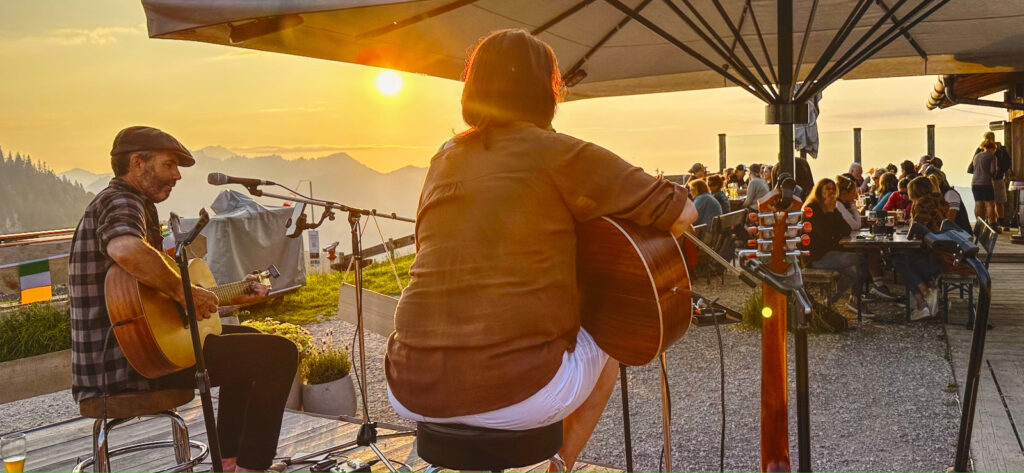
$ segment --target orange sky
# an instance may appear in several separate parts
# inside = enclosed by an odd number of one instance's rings
[[[116,131],[128,125],[147,124],[168,130],[192,149],[218,144],[247,155],[281,154],[286,157],[316,157],[342,150],[377,170],[388,171],[407,165],[425,166],[438,145],[463,127],[459,110],[460,83],[403,73],[404,88],[393,97],[379,93],[373,84],[379,69],[191,42],[148,39],[142,5],[136,0],[5,0],[0,5],[0,85],[0,147],[42,159],[58,172],[76,167],[106,173],[110,143]],[[555,121],[557,130],[599,143],[644,168],[681,172],[680,149],[699,150],[715,162],[716,133],[739,135],[776,133],[775,128],[763,124],[763,106],[745,92],[730,89],[589,100],[563,104]],[[1006,116],[997,110],[968,106],[930,112],[923,107],[935,77],[840,82],[825,92],[821,130],[877,129],[980,125]]]

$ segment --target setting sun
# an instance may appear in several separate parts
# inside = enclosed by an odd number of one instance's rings
[[[403,83],[401,76],[397,72],[390,70],[384,70],[377,75],[376,82],[377,89],[383,94],[389,96],[395,95],[402,89]]]

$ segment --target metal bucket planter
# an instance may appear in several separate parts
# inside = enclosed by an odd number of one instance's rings
[[[304,384],[302,388],[302,400],[305,411],[325,415],[338,416],[342,415],[349,416],[355,415],[357,406],[354,384],[351,373],[337,380],[319,384]]]

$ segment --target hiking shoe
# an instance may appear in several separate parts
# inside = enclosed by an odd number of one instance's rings
[[[885,300],[896,300],[900,297],[891,292],[889,288],[883,284],[884,285],[879,285],[871,284],[870,293]]]
[[[862,306],[862,309],[859,315],[863,318],[872,318],[876,315],[869,310],[868,310],[866,306]],[[847,309],[855,314],[858,312],[857,307],[855,302],[848,302],[846,305]]]
[[[910,319],[912,321],[917,321],[926,319],[932,317],[934,313],[932,313],[927,305],[919,309],[912,311]]]

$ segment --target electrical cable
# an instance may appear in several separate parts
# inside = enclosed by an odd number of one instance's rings
[[[665,393],[668,412],[668,423],[671,427],[672,411],[672,406],[670,388],[668,380],[668,375],[667,368],[664,357],[659,357],[661,373],[665,380]],[[664,453],[664,444],[661,448],[659,455],[659,462],[657,471],[663,471]]]
[[[725,441],[726,422],[725,383],[725,376],[724,353],[722,338],[718,318],[713,309],[712,312],[717,337],[720,360],[720,393],[721,415],[720,444],[720,472],[724,473],[724,455]],[[717,301],[717,299],[711,303],[712,307]]]

